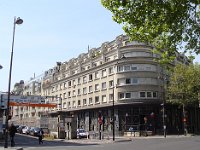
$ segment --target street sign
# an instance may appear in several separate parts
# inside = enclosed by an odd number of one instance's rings
[[[57,105],[58,104],[50,103],[46,103],[46,100],[48,100],[48,96],[46,99],[46,96],[39,96],[31,95],[27,96],[19,95],[11,95],[10,97],[10,101],[9,105],[12,106],[24,106],[41,107],[56,107]],[[1,105],[3,105],[0,109],[7,109],[7,107],[8,95],[6,94],[1,94]]]

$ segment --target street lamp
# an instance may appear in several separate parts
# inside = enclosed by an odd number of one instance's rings
[[[113,141],[115,141],[115,116],[114,112],[115,108],[115,101],[114,103],[115,99],[115,87],[118,87],[114,85],[116,85],[114,79],[115,79],[115,75],[113,75],[113,100],[112,107],[112,111],[113,125]],[[122,57],[117,61],[116,65],[117,65],[119,60],[126,58],[123,54]]]
[[[8,93],[7,104],[6,115],[5,130],[5,139],[4,148],[8,148],[8,125],[9,113],[10,105],[9,107],[10,98],[10,94],[11,80],[12,68],[13,54],[14,44],[15,32],[15,28],[16,24],[19,25],[23,23],[23,20],[18,17],[19,18],[14,17],[14,21],[13,32],[12,47],[11,51],[10,64],[9,76],[8,87]]]

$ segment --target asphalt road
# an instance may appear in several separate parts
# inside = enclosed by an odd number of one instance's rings
[[[30,136],[18,135],[16,137],[16,146],[19,147],[23,147],[24,150],[67,150],[65,149],[72,150],[103,150],[154,150],[200,150],[200,136],[184,137],[177,137],[157,138],[148,138],[134,139],[131,141],[124,140],[122,141],[117,141],[113,143],[96,143],[96,144],[89,140],[84,140],[83,142],[80,138],[79,141],[74,142],[64,141],[44,141],[44,144],[39,145],[38,143],[38,139]]]

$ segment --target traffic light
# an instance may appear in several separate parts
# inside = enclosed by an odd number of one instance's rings
[[[6,107],[7,104],[4,99],[2,94],[0,97],[0,109],[6,109],[7,105]]]
[[[102,124],[102,113],[103,112],[99,111],[98,116],[98,120],[99,124]]]

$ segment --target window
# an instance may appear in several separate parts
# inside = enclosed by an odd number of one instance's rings
[[[82,90],[78,89],[78,95],[81,95],[81,91]]]
[[[67,98],[66,93],[63,93],[63,99],[66,99]]]
[[[147,96],[148,98],[152,98],[152,92],[147,92]]]
[[[109,94],[109,101],[113,101],[114,97],[114,95],[113,94]]]
[[[129,78],[126,79],[126,84],[131,84],[131,79]]]
[[[73,107],[76,107],[76,103],[77,102],[73,101]]]
[[[87,77],[85,75],[83,78],[83,83],[86,83],[87,81]]]
[[[95,84],[95,91],[98,91],[99,89],[99,84]]]
[[[93,79],[93,78],[92,74],[89,74],[89,81],[92,81]]]
[[[92,91],[92,86],[89,86],[89,93],[93,92]]]
[[[82,101],[78,100],[78,106],[81,106],[81,102]]]
[[[67,107],[71,107],[71,105],[69,101],[67,105],[69,106]]]
[[[126,98],[131,98],[131,93],[126,93]]]
[[[68,92],[68,97],[71,97],[71,91]]]
[[[63,103],[63,108],[67,108],[66,102]]]
[[[113,87],[114,85],[114,81],[112,80],[110,81],[109,82],[109,87]]]
[[[67,85],[65,81],[64,84],[64,88],[67,88]]]
[[[60,90],[62,90],[62,82],[60,85]]]
[[[133,78],[132,81],[133,84],[137,84],[138,83],[138,79],[137,78]]]
[[[123,66],[118,66],[118,71],[121,72],[123,71]]]
[[[122,99],[124,98],[124,93],[119,93],[119,98]]]
[[[153,92],[153,98],[157,98],[157,92]]]
[[[76,94],[75,90],[73,90],[73,96],[77,95]]]
[[[92,98],[89,98],[89,104],[93,104],[93,102]]]
[[[140,98],[145,98],[146,97],[146,93],[144,92],[140,92]]]
[[[135,66],[131,66],[131,70],[137,70],[137,67]]]
[[[124,70],[126,71],[130,71],[131,67],[129,66],[124,66]]]
[[[97,63],[93,63],[92,66],[95,67],[97,66]]]
[[[99,96],[95,96],[95,103],[99,103]]]
[[[106,88],[106,82],[103,82],[102,85],[102,90],[105,90]]]
[[[87,94],[87,88],[85,86],[83,89],[83,94]]]
[[[114,72],[114,71],[113,67],[110,67],[109,70],[109,74],[113,74]]]
[[[87,105],[87,103],[86,99],[83,99],[83,105]]]
[[[78,84],[81,84],[81,81],[79,77],[78,80]]]
[[[77,85],[76,84],[75,80],[73,80],[73,86]]]
[[[105,103],[107,102],[106,97],[106,95],[102,95],[102,102]]]
[[[103,69],[102,72],[102,77],[106,77],[107,73],[106,74],[106,69]]]
[[[68,87],[71,87],[71,81],[68,81]]]
[[[95,79],[98,79],[99,77],[99,72],[95,72]]]

